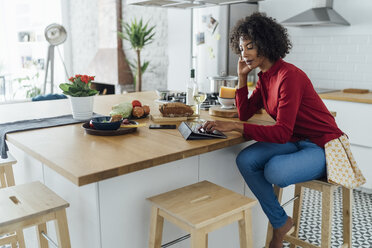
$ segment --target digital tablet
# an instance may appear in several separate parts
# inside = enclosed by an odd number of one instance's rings
[[[206,132],[202,129],[201,131],[200,128],[203,125],[199,122],[182,122],[179,127],[178,129],[182,135],[186,140],[206,139],[221,138],[227,138],[227,136],[221,132],[216,130],[212,132]]]

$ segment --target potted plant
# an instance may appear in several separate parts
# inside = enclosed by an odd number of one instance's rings
[[[144,47],[152,42],[155,34],[154,30],[155,26],[149,27],[149,21],[144,25],[141,17],[139,22],[135,19],[129,24],[123,21],[121,21],[122,26],[125,32],[118,32],[119,37],[129,41],[132,47],[136,51],[137,59],[136,63],[128,63],[136,70],[135,83],[135,87],[136,91],[141,91],[142,85],[142,75],[148,66],[150,61],[145,61],[142,65],[140,55],[141,51]]]
[[[93,100],[94,100],[93,96],[99,92],[97,90],[91,89],[91,81],[94,80],[94,76],[82,75],[78,74],[73,77],[69,78],[70,83],[63,83],[59,85],[60,89],[62,90],[64,94],[69,96],[71,103],[73,118],[80,120],[86,120],[91,118],[93,113]]]

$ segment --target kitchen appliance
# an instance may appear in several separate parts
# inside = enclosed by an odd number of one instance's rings
[[[212,77],[208,77],[208,78],[210,81],[210,92],[217,94],[219,94],[220,88],[222,86],[235,88],[237,86],[238,82],[238,77],[236,76],[216,76]]]
[[[196,80],[202,91],[217,94],[219,93],[219,86],[227,84],[237,84],[237,71],[238,55],[233,52],[229,46],[229,33],[237,21],[259,10],[257,3],[240,3],[236,4],[193,9],[193,39],[192,48],[193,60],[192,64],[196,71]]]
[[[301,13],[282,22],[283,25],[292,26],[318,26],[347,25],[351,25],[346,20],[333,9],[333,0],[313,0],[313,8],[305,11]]]
[[[186,92],[172,92],[170,91],[162,95],[163,96],[159,99],[155,101],[159,103],[179,102],[186,104]],[[220,105],[217,98],[218,96],[218,94],[212,93],[207,93],[207,95],[206,99],[201,105],[200,109],[204,110],[208,110],[211,106],[218,105]]]

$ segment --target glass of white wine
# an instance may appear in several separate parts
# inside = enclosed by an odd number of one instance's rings
[[[195,91],[193,93],[193,98],[195,102],[196,106],[196,114],[199,115],[200,115],[200,107],[202,103],[206,100],[206,96],[207,96],[205,92]]]

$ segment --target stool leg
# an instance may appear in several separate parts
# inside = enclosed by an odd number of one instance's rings
[[[163,227],[164,219],[163,217],[159,215],[159,208],[152,206],[151,212],[150,231],[149,248],[159,248],[161,247],[162,237]]]
[[[57,211],[56,214],[55,226],[58,242],[58,244],[59,248],[71,248],[70,238],[69,234],[68,225],[66,214],[66,210],[64,209]]]
[[[331,246],[332,221],[333,211],[333,188],[335,187],[324,186],[322,192],[322,211],[321,242],[321,247],[324,248],[330,248]]]
[[[353,193],[352,189],[348,189],[344,187],[342,187],[343,213],[343,238],[344,246],[342,247],[352,247],[352,209]]]
[[[272,240],[273,232],[273,228],[269,221],[268,226],[266,240],[265,248],[269,248],[270,241]],[[275,185],[274,186],[274,192],[278,199],[279,203],[281,203],[282,197],[283,189]]]
[[[244,211],[244,214],[243,219],[239,220],[239,228],[240,244],[240,248],[252,248],[253,246],[252,226],[251,213],[251,211],[252,210],[248,209]]]
[[[18,244],[18,248],[25,248],[25,243],[24,238],[23,231],[24,230],[20,229],[16,231],[17,238]]]
[[[5,174],[7,182],[8,187],[16,185],[15,184],[15,183],[13,171],[12,165],[7,165],[6,167],[5,165],[4,171],[5,169]]]
[[[200,230],[193,230],[191,233],[191,248],[207,248],[208,246],[208,234]]]
[[[3,167],[1,165],[0,167],[0,188],[4,188],[7,187],[5,176],[5,172]]]
[[[292,216],[295,227],[295,230],[293,234],[291,235],[297,238],[299,234],[299,230],[301,213],[302,207],[303,196],[303,192],[304,188],[299,185],[295,185],[295,189],[294,194],[295,198],[298,194],[299,198],[294,201],[293,210],[293,214]],[[294,244],[290,244],[290,248],[294,248],[297,246]]]
[[[47,234],[47,230],[46,223],[43,223],[36,226],[38,240],[39,246],[41,248],[46,248],[50,247],[48,245],[48,241],[42,236],[42,232],[45,232],[43,233]]]

